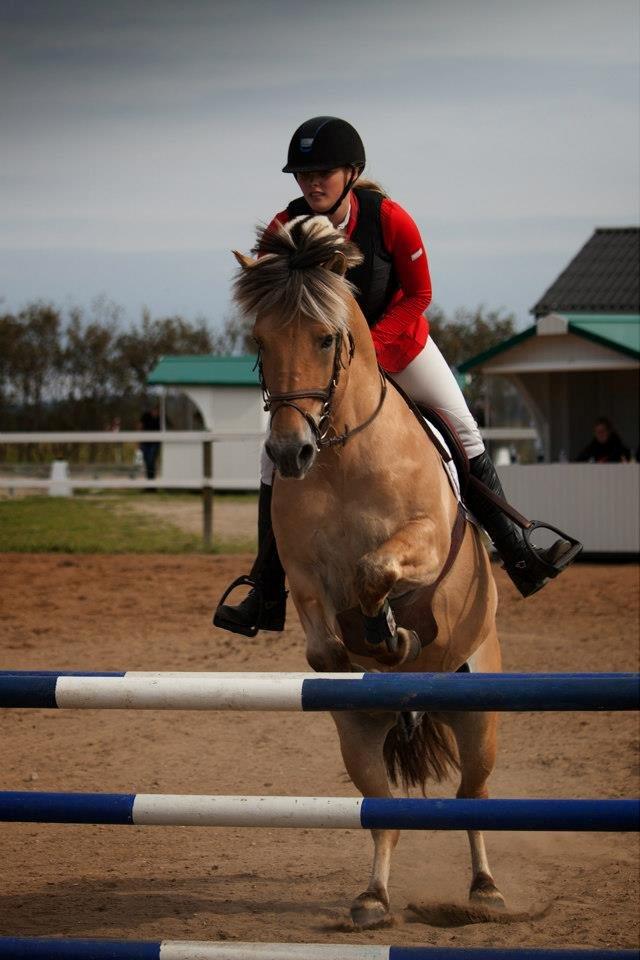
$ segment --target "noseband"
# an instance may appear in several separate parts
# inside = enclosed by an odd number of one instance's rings
[[[345,365],[342,361],[343,335],[339,332],[335,338],[335,348],[332,375],[325,390],[318,389],[277,394],[271,394],[265,382],[260,352],[256,362],[264,403],[264,410],[270,413],[272,422],[277,412],[286,407],[291,407],[303,417],[311,429],[318,452],[324,447],[344,445],[349,438],[367,427],[375,418],[381,410],[387,391],[386,377],[380,368],[381,390],[379,402],[372,415],[359,425],[351,429],[346,425],[343,433],[339,435],[329,436],[332,426],[332,406],[341,371]],[[317,420],[294,401],[302,399],[316,399],[322,402],[321,414]],[[355,343],[350,332],[348,332],[349,353],[347,366],[351,364],[355,353]]]

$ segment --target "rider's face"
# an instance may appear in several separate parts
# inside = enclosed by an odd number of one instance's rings
[[[349,169],[341,167],[323,171],[308,171],[296,173],[296,178],[306,201],[315,213],[321,214],[331,209],[340,196],[349,178]]]

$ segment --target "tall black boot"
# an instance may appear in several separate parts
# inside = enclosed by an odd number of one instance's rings
[[[465,499],[466,504],[491,538],[509,576],[521,594],[526,597],[538,591],[552,578],[556,576],[575,559],[583,546],[576,541],[559,538],[547,549],[533,548],[526,540],[521,528],[496,505],[482,494],[481,490],[469,483]],[[493,492],[505,499],[504,491],[489,455],[485,452],[469,460],[471,475],[479,479]]]
[[[272,487],[261,482],[258,509],[258,554],[249,575],[236,579],[225,592],[214,614],[213,623],[218,627],[247,636],[255,636],[258,630],[280,631],[284,629],[286,610],[285,574],[280,561],[271,524],[271,509]],[[248,595],[237,605],[226,604],[225,600],[231,591],[241,585],[248,585],[252,587]]]

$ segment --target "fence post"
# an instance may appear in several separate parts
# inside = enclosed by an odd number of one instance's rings
[[[210,547],[213,539],[213,488],[206,484],[203,488],[203,539],[205,547]],[[203,442],[203,477],[205,481],[212,479],[212,448],[213,444],[211,440]]]

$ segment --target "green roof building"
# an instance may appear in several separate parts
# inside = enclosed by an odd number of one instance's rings
[[[243,387],[255,387],[259,385],[255,355],[241,356],[184,355],[163,357],[151,373],[148,382],[152,385],[194,386]]]
[[[461,374],[480,371],[487,376],[505,376],[516,386],[526,402],[538,430],[545,460],[551,462],[575,458],[591,439],[594,420],[603,415],[611,419],[627,445],[635,451],[639,439],[640,355],[639,228],[599,228],[532,309],[534,324],[490,350],[469,359],[458,367]]]
[[[532,519],[542,518],[582,540],[585,555],[604,559],[620,555],[637,558],[640,554],[640,463],[602,464],[571,462],[591,441],[595,419],[608,416],[632,453],[637,450],[640,424],[640,312],[639,278],[640,228],[608,228],[597,230],[533,307],[534,324],[488,351],[467,360],[459,369],[464,374],[480,371],[486,376],[505,376],[516,386],[529,408],[539,436],[544,462],[529,465],[513,464],[499,468],[500,479],[511,502]]]
[[[205,429],[216,432],[238,434],[263,434],[266,430],[268,417],[264,411],[255,355],[234,357],[235,356],[164,356],[149,375],[149,385],[164,387],[166,391],[179,391],[187,396],[200,414]],[[214,475],[218,489],[254,489],[258,487],[260,453],[262,441],[255,437],[246,439],[217,441],[214,445]],[[168,442],[163,445],[162,464],[162,475],[174,479],[200,475],[202,468],[202,444],[175,444]]]

